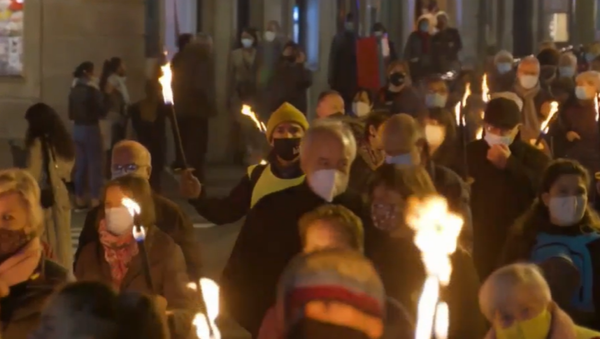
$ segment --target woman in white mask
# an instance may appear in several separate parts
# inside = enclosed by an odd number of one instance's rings
[[[438,108],[429,109],[429,114],[425,121],[424,135],[429,147],[429,151],[430,159],[439,165],[447,167],[453,170],[459,175],[463,174],[465,165],[463,161],[463,153],[454,120],[454,115],[446,109]]]
[[[120,291],[132,291],[144,293],[153,296],[162,316],[169,318],[171,338],[188,338],[194,311],[191,296],[186,285],[189,281],[187,276],[184,258],[181,250],[170,237],[155,227],[155,212],[151,189],[147,180],[137,176],[128,175],[112,180],[106,187],[102,201],[104,208],[99,214],[98,225],[99,240],[87,244],[82,250],[74,272],[78,280],[98,281],[107,284]],[[140,213],[134,218],[124,203],[124,199],[131,199],[140,205]],[[142,226],[145,234],[144,247],[137,242],[133,235],[134,224]],[[146,270],[146,259],[148,264],[148,270]]]
[[[565,104],[565,108],[561,113],[561,121],[563,129],[563,135],[567,140],[566,157],[572,159],[579,161],[591,173],[595,173],[600,172],[600,132],[598,129],[598,122],[596,106],[598,93],[600,92],[600,73],[592,71],[587,71],[577,76],[576,80],[575,97],[577,98]]]
[[[597,214],[588,204],[588,190],[590,178],[587,171],[575,161],[560,159],[551,163],[543,174],[538,197],[529,210],[513,227],[504,249],[503,263],[512,263],[524,260],[528,260],[543,266],[554,296],[566,296],[555,301],[572,316],[577,324],[598,329],[600,322],[600,300],[593,296],[600,286],[599,270],[600,260],[600,220]],[[564,268],[555,276],[555,268],[566,266],[577,270],[572,274],[567,274]]]
[[[352,108],[352,111],[356,117],[361,118],[365,118],[372,111],[373,107],[373,98],[374,100],[373,94],[369,90],[364,88],[359,88],[354,97]]]

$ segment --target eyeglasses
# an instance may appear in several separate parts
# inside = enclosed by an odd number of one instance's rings
[[[141,167],[134,163],[130,163],[132,164],[118,165],[120,164],[114,165],[112,167],[113,172],[122,172],[129,173],[137,171]]]

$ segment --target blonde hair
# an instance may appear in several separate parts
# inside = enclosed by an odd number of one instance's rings
[[[25,200],[28,211],[29,222],[25,233],[33,233],[37,235],[41,234],[44,226],[43,223],[44,219],[43,214],[43,210],[40,204],[40,189],[38,184],[34,177],[27,171],[22,169],[13,168],[13,169],[0,170],[0,195],[12,193],[17,193]]]
[[[542,300],[551,301],[551,292],[540,268],[534,264],[522,263],[517,263],[500,268],[491,274],[481,287],[479,297],[480,309],[487,319],[492,320],[497,310],[502,308],[506,303],[510,302],[510,296],[518,290],[524,288],[532,292],[532,298],[538,297]]]
[[[576,77],[576,81],[582,80],[583,81],[591,81],[596,89],[596,92],[600,92],[600,73],[596,71],[588,71],[581,73]]]
[[[325,135],[333,136],[341,142],[345,147],[350,147],[352,151],[351,161],[354,161],[357,151],[357,143],[353,133],[349,126],[342,121],[331,119],[319,119],[306,132],[301,141],[300,148],[300,153],[301,159],[306,156],[313,144],[316,138]]]
[[[123,140],[118,142],[113,146],[112,155],[114,155],[117,151],[125,149],[129,150],[134,156],[136,158],[144,165],[151,166],[151,154],[145,146],[138,142],[133,140]]]
[[[532,64],[537,66],[538,72],[541,68],[541,66],[539,60],[534,56],[530,56],[532,55],[522,58],[521,60],[518,67],[520,68],[522,65],[527,64]]]
[[[351,211],[342,205],[333,205],[327,204],[319,207],[311,211],[304,214],[299,221],[299,230],[302,243],[306,246],[306,235],[310,227],[317,221],[329,221],[332,229],[343,237],[352,248],[363,253],[364,247],[364,232],[362,220]]]

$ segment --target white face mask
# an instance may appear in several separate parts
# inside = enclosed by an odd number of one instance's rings
[[[252,47],[254,41],[253,39],[249,39],[245,38],[247,39],[242,39],[241,41],[242,45],[244,48],[248,48]]]
[[[548,207],[552,223],[558,226],[570,226],[576,224],[582,219],[585,212],[585,200],[584,196],[580,195],[578,196],[556,197],[550,199]]]
[[[105,218],[107,230],[116,235],[122,235],[128,232],[131,232],[134,222],[133,216],[129,212],[127,208],[123,206],[119,207],[105,209]]]
[[[415,157],[412,153],[405,153],[407,154],[402,154],[395,156],[386,156],[386,163],[388,164],[392,164],[401,166],[406,167],[410,167],[418,165],[420,163],[420,159],[419,157]]]
[[[510,133],[509,135],[505,136],[500,136],[492,133],[486,132],[484,138],[484,139],[488,144],[490,146],[504,144],[502,145],[510,146],[513,142],[515,137],[514,133]]]
[[[577,86],[575,89],[575,93],[577,98],[581,100],[586,100],[593,99],[595,95],[595,91],[592,87],[588,86]]]
[[[309,186],[310,186],[313,192],[325,200],[330,202],[337,196],[345,192],[348,184],[348,175],[334,169],[328,169],[324,170],[319,170],[314,172],[307,178]]]
[[[371,110],[371,108],[367,103],[361,102],[354,102],[353,105],[353,111],[357,117],[363,117],[369,114]]]
[[[426,125],[425,130],[425,134],[427,142],[432,146],[436,147],[441,145],[443,142],[445,138],[445,131],[443,126],[433,125]]]
[[[536,86],[538,82],[538,77],[536,76],[529,75],[525,75],[518,78],[521,86],[526,89],[530,89]]]
[[[269,42],[270,42],[274,41],[276,37],[276,33],[271,31],[266,31],[264,34],[265,40]]]

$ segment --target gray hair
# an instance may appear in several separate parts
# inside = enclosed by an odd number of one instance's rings
[[[209,33],[203,32],[199,32],[195,37],[195,42],[202,44],[212,45],[213,44],[213,40],[211,35]]]
[[[579,80],[591,82],[595,86],[596,90],[596,92],[600,92],[600,73],[596,71],[588,71],[581,73],[576,77],[576,81]]]
[[[505,50],[500,50],[494,57],[494,63],[497,64],[503,62],[511,62],[511,64],[514,60],[514,57],[509,51]]]
[[[517,263],[500,268],[491,274],[481,287],[479,297],[480,309],[487,319],[492,319],[498,309],[502,309],[509,301],[512,294],[520,288],[524,288],[531,292],[531,298],[538,298],[543,302],[551,302],[551,294],[549,286],[544,277],[540,268],[534,264],[522,263]]]
[[[348,125],[342,121],[331,118],[324,118],[316,121],[306,132],[300,144],[300,153],[301,159],[309,152],[311,148],[319,145],[313,145],[315,139],[325,134],[336,137],[345,147],[350,147],[352,151],[351,161],[355,160],[357,149],[357,143],[352,131]]]
[[[533,64],[537,66],[538,72],[541,68],[541,67],[538,59],[534,56],[531,55],[523,58],[522,58],[519,64],[519,67],[524,64]]]
[[[577,65],[577,58],[572,52],[562,53],[559,59],[559,65],[562,66],[569,66],[576,67]]]
[[[25,201],[28,211],[29,222],[27,226],[26,233],[33,233],[39,235],[42,233],[44,225],[43,209],[40,204],[40,189],[36,179],[26,170],[14,168],[13,169],[0,170],[0,195],[11,193],[18,193]]]
[[[114,154],[118,151],[123,149],[127,149],[138,158],[143,165],[151,166],[152,161],[151,158],[151,154],[145,146],[138,142],[134,140],[123,140],[116,143],[113,147],[112,154]]]

